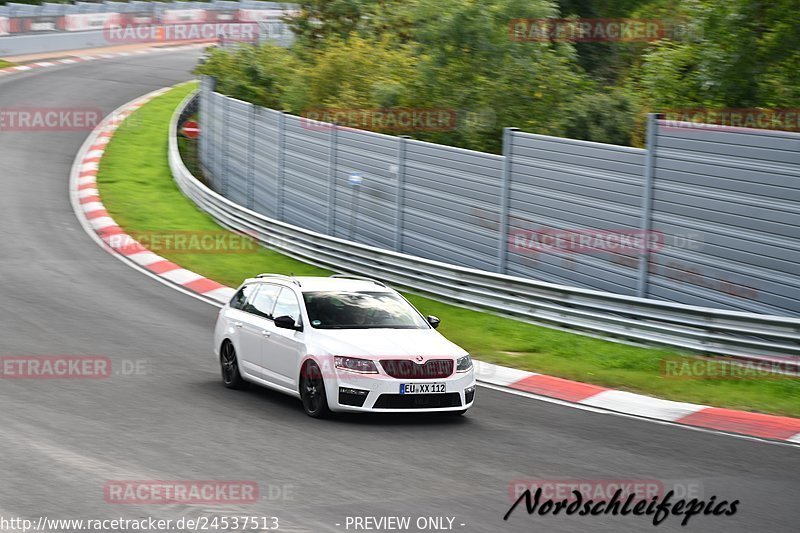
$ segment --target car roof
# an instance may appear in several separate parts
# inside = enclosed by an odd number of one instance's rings
[[[302,292],[333,291],[342,291],[349,292],[362,291],[393,292],[393,290],[380,282],[367,279],[359,279],[313,276],[294,276],[290,277],[278,276],[273,277],[269,276],[247,279],[246,283],[257,282],[265,282],[274,283],[286,286],[295,286]]]

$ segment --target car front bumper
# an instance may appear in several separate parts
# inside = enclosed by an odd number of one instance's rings
[[[463,411],[470,408],[474,404],[475,382],[474,372],[471,368],[468,372],[451,374],[448,378],[434,379],[398,379],[382,374],[359,374],[337,370],[332,379],[326,381],[326,390],[329,406],[333,411],[354,412],[383,412],[390,413]],[[400,386],[406,383],[424,384],[429,383],[445,383],[445,393],[409,394],[400,394]]]

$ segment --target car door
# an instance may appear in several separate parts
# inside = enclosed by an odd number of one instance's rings
[[[273,284],[260,284],[257,289],[247,299],[243,307],[242,318],[233,325],[240,330],[240,344],[242,353],[240,359],[240,365],[249,374],[265,380],[263,365],[263,346],[271,334],[272,328],[271,314],[281,287]]]
[[[268,379],[280,385],[296,390],[297,386],[299,364],[306,353],[303,332],[275,327],[273,322],[271,330],[272,334],[268,342],[264,344],[264,359],[265,374],[268,375]],[[287,287],[283,287],[277,298],[273,313],[273,318],[281,316],[290,316],[294,319],[296,324],[302,326],[302,315],[299,301],[294,291]]]
[[[244,324],[250,321],[250,314],[245,310],[248,301],[256,292],[258,288],[257,284],[244,285],[234,296],[225,311],[226,325],[231,333],[230,335],[235,347],[240,368],[249,375],[256,375],[257,360],[260,356],[260,352],[246,332],[250,330],[244,328]]]

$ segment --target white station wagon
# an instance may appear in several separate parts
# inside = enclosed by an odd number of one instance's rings
[[[220,364],[224,384],[230,388],[241,388],[247,381],[299,397],[307,414],[313,417],[324,417],[332,411],[381,412],[443,412],[462,414],[473,405],[475,390],[473,366],[469,354],[434,330],[440,321],[434,316],[423,317],[402,295],[378,281],[351,276],[313,277],[291,277],[273,274],[262,274],[243,283],[231,300],[220,311],[214,332],[214,352]]]

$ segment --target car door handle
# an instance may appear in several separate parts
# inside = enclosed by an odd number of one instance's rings
[[[234,325],[237,328],[241,328],[243,327],[243,323],[241,322],[235,322]]]
[[[266,330],[262,330],[261,332],[264,337],[270,337],[271,335],[271,333],[270,332]]]

